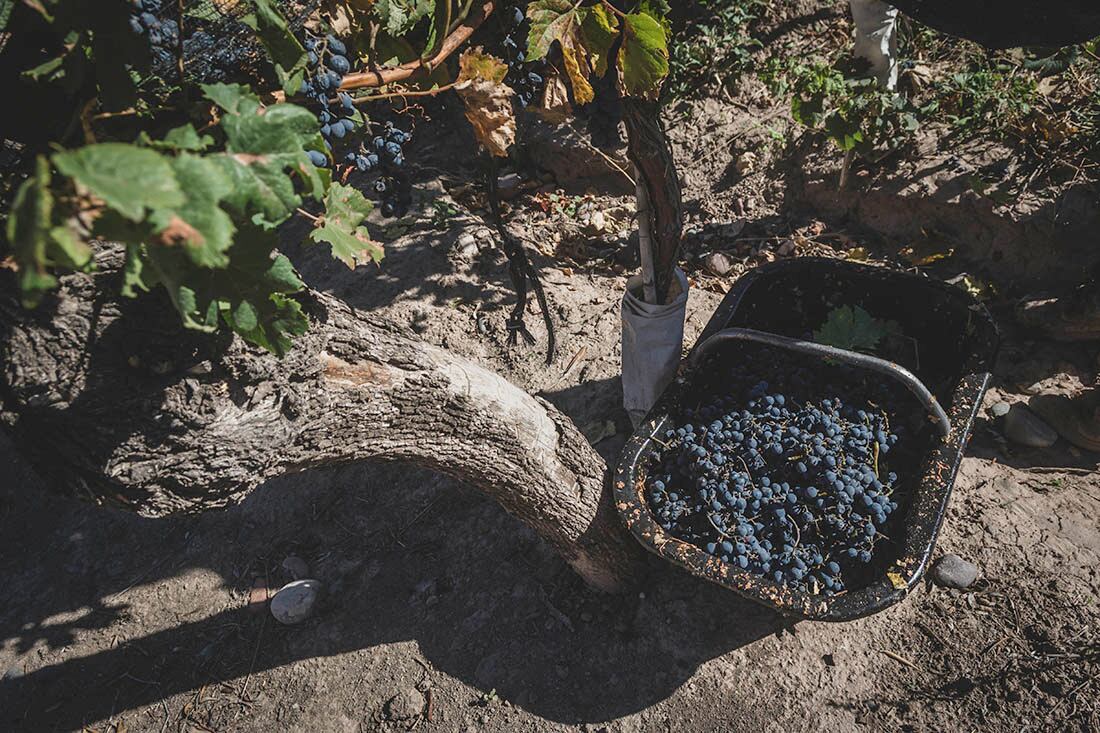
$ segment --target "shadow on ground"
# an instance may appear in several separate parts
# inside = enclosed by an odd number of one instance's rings
[[[768,611],[652,559],[645,593],[611,597],[591,592],[532,532],[479,493],[429,472],[376,463],[307,473],[263,485],[242,505],[222,513],[155,521],[45,495],[36,476],[17,460],[5,438],[0,460],[10,466],[0,494],[6,507],[0,519],[4,583],[17,590],[0,611],[0,640],[19,655],[0,685],[1,726],[7,730],[70,730],[205,688],[231,689],[246,705],[262,674],[304,660],[354,653],[352,667],[385,664],[386,644],[412,639],[429,667],[545,718],[564,723],[604,721],[638,712],[668,697],[706,661],[781,630],[785,622]],[[328,590],[319,614],[301,627],[281,627],[269,615],[246,609],[248,590],[256,576],[278,585],[281,560],[293,552],[305,558]],[[565,409],[618,394],[618,380],[602,380],[547,397]],[[599,446],[613,457],[620,435]]]

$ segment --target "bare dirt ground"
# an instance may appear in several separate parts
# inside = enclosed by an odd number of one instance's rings
[[[0,445],[0,728],[5,730],[190,731],[607,731],[1100,730],[1100,481],[1096,458],[1059,444],[1030,452],[1007,443],[997,420],[986,414],[963,464],[937,552],[955,552],[981,566],[982,579],[966,593],[928,586],[882,614],[846,624],[795,623],[652,558],[644,586],[627,597],[607,597],[587,589],[537,537],[493,503],[461,484],[425,471],[374,463],[303,474],[262,486],[243,505],[220,514],[152,521],[51,496],[5,442]],[[414,147],[424,205],[402,223],[376,224],[388,241],[384,267],[348,272],[321,253],[287,247],[309,283],[386,315],[397,327],[482,363],[555,403],[581,426],[611,462],[630,431],[620,403],[618,302],[633,261],[631,200],[620,174],[593,155],[550,180],[530,177],[513,200],[512,228],[525,236],[543,273],[559,335],[558,355],[550,367],[543,363],[544,330],[534,309],[527,320],[541,342],[536,348],[507,347],[504,320],[513,299],[505,265],[477,201],[471,144],[450,112],[441,110]],[[814,206],[789,174],[793,154],[769,143],[768,124],[784,116],[750,95],[738,101],[707,100],[676,108],[668,118],[684,178],[689,227],[684,263],[694,281],[685,342],[690,345],[739,271],[777,257],[864,249],[869,259],[892,263],[904,242],[887,227],[874,230],[874,207]],[[991,302],[1006,333],[988,406],[1043,388],[1066,391],[1092,382],[1097,369],[1098,346],[1057,346],[1015,332],[1005,295]],[[304,625],[286,628],[248,604],[255,585],[276,588],[291,578],[282,565],[289,556],[301,557],[326,589],[322,606]],[[956,218],[964,200],[913,191],[914,217],[932,206]],[[983,267],[964,253],[930,268],[933,276],[948,278]],[[701,265],[717,249],[729,255],[735,269],[719,278]],[[759,155],[759,168],[739,173],[735,162],[747,150]],[[443,193],[457,213],[449,219],[427,203]],[[997,281],[1005,294],[1032,284]]]

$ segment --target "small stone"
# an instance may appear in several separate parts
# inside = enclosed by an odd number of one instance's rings
[[[751,174],[756,169],[757,157],[755,153],[751,151],[746,151],[739,156],[736,161],[736,169],[739,175],[744,176]]]
[[[478,251],[478,247],[477,240],[473,234],[467,233],[459,237],[456,244],[456,249],[459,255],[463,257],[470,258],[474,257]]]
[[[291,580],[299,580],[305,578],[309,575],[309,566],[300,556],[292,555],[284,559],[281,565],[282,569]]]
[[[1043,421],[1026,407],[1021,404],[1012,405],[1004,418],[1004,433],[1008,439],[1022,446],[1041,449],[1052,447],[1058,438],[1058,434]]]
[[[512,199],[519,193],[522,179],[518,173],[510,173],[498,178],[498,192],[501,198],[505,200]]]
[[[965,589],[971,586],[977,579],[979,575],[979,570],[978,566],[954,554],[945,554],[935,564],[932,571],[932,578],[935,583],[944,587],[959,589]]]
[[[602,211],[594,211],[589,218],[588,228],[592,233],[601,234],[607,230],[607,220]]]
[[[288,625],[300,623],[311,616],[321,591],[321,585],[319,581],[314,579],[304,579],[289,583],[278,590],[272,599],[270,604],[271,612],[275,619],[281,623]]]
[[[990,409],[991,414],[996,418],[1004,417],[1011,410],[1011,404],[1001,401],[992,405]]]
[[[727,275],[732,271],[734,263],[729,256],[721,252],[713,252],[706,256],[704,260],[704,267],[712,274],[719,277],[723,277]]]
[[[782,241],[778,248],[778,254],[781,256],[789,256],[795,253],[796,249],[796,244],[794,240],[789,238]]]
[[[425,699],[421,692],[414,688],[406,688],[397,693],[386,703],[385,710],[387,717],[391,720],[411,720],[421,716],[425,706]]]

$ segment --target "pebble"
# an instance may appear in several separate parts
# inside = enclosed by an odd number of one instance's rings
[[[937,561],[932,570],[932,579],[938,585],[945,587],[959,589],[965,589],[971,586],[977,579],[979,575],[979,567],[955,554],[946,554]]]
[[[498,191],[501,198],[505,200],[514,198],[520,191],[520,187],[522,183],[522,179],[520,175],[516,173],[511,173],[501,176],[498,180]]]
[[[992,405],[990,411],[993,416],[997,418],[1004,417],[1010,411],[1011,407],[1009,403],[1001,401]]]
[[[457,241],[457,251],[462,257],[472,258],[477,254],[478,250],[477,240],[473,234],[467,233],[460,236]]]
[[[1036,415],[1023,405],[1017,404],[1011,407],[1005,416],[1004,432],[1007,438],[1017,444],[1031,448],[1048,448],[1054,445],[1058,438],[1058,434]]]
[[[387,702],[385,708],[387,717],[392,720],[410,720],[419,717],[424,712],[425,700],[421,692],[414,688],[407,688],[400,691]]]
[[[746,151],[739,156],[736,161],[736,171],[742,176],[747,176],[755,171],[757,162],[757,157],[755,153],[751,151]]]
[[[600,211],[596,211],[591,214],[588,225],[589,231],[596,234],[604,233],[608,228],[606,216]]]
[[[272,599],[270,605],[271,612],[275,619],[286,626],[301,623],[311,616],[320,594],[321,588],[320,581],[313,579],[304,579],[289,583],[278,590]]]
[[[282,563],[282,570],[289,576],[291,580],[299,580],[305,578],[309,575],[309,567],[305,560],[300,557],[295,555],[291,555],[284,559]]]
[[[712,274],[719,277],[723,277],[729,274],[732,269],[734,264],[729,256],[721,252],[712,252],[704,259],[704,267]]]

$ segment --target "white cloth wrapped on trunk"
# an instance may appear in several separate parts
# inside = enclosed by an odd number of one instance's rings
[[[896,29],[898,9],[880,0],[850,0],[850,6],[856,30],[854,55],[868,61],[874,75],[882,86],[891,91],[896,89],[898,78],[898,67]]]
[[[682,356],[684,326],[689,287],[685,274],[677,267],[670,294],[671,302],[661,305],[646,303],[639,297],[642,286],[642,276],[635,276],[628,281],[622,304],[622,377],[625,408],[635,426],[642,420],[675,376]]]

